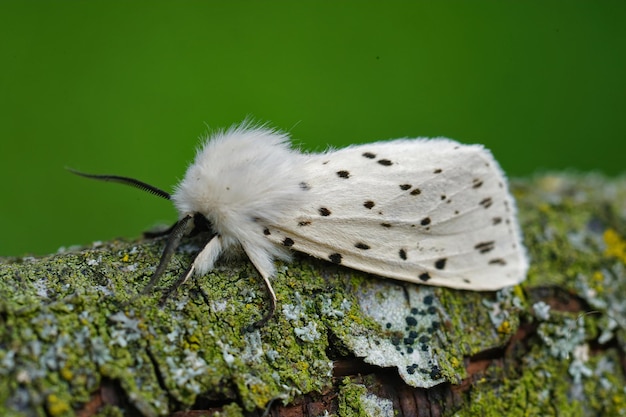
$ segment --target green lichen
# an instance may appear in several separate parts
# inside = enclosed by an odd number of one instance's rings
[[[568,341],[566,335],[560,331],[568,326],[559,326],[555,324],[551,329],[555,341],[561,340],[562,344],[555,348],[550,342],[547,350],[542,343],[535,344],[531,350],[518,358],[520,365],[514,368],[508,367],[490,367],[479,381],[474,384],[467,402],[468,406],[456,413],[457,416],[502,416],[554,415],[557,409],[559,415],[575,416],[592,415],[624,415],[624,379],[622,374],[616,371],[620,365],[616,349],[611,349],[601,356],[584,357],[588,347],[586,340],[579,340],[580,331],[572,330],[573,341]],[[584,372],[580,372],[580,367],[584,367]],[[545,340],[547,335],[539,338]]]
[[[623,263],[626,264],[626,241],[623,237],[618,234],[618,232],[610,228],[604,230],[603,239],[606,246],[604,253],[605,256],[610,257],[614,257],[618,259]]]
[[[595,341],[606,343],[623,332],[625,306],[624,301],[626,278],[621,264],[621,236],[613,230],[624,230],[624,218],[619,216],[626,201],[626,184],[611,184],[596,176],[570,178],[545,176],[532,183],[517,184],[523,197],[519,201],[521,219],[531,260],[529,279],[521,287],[531,291],[531,305],[535,306],[540,292],[533,288],[561,288],[584,299],[593,309],[587,312],[565,313],[543,308],[543,314],[524,312],[518,316],[528,319],[532,314],[539,320],[536,335],[526,342],[531,347],[530,351],[517,350],[516,356],[507,360],[519,364],[514,367],[490,367],[481,380],[472,388],[467,407],[462,409],[457,415],[513,416],[552,415],[557,409],[559,415],[577,416],[588,415],[623,415],[625,397],[624,388],[624,376],[614,347],[594,355],[589,344]]]
[[[362,401],[362,397],[367,394],[367,389],[364,385],[355,383],[350,380],[350,378],[344,378],[339,389],[337,416],[342,417],[370,417],[367,408]]]
[[[367,322],[360,320],[353,321],[348,317],[340,323],[345,327],[343,334],[339,328],[336,333],[354,354],[363,357],[366,362],[383,367],[396,367],[404,380],[410,385],[418,387],[429,387],[440,383],[446,378],[457,380],[459,375],[443,374],[441,362],[445,360],[443,355],[436,353],[438,348],[442,347],[442,307],[432,287],[411,285],[407,286],[388,280],[364,279],[356,288],[350,289],[356,296],[356,301],[361,311],[360,316],[371,318]]]
[[[243,417],[244,415],[243,411],[239,405],[235,403],[232,403],[227,405],[222,408],[222,411],[218,412],[212,414],[211,417]]]
[[[411,343],[403,340],[413,330],[423,332],[417,319],[413,328],[404,321],[411,313],[404,314],[386,328],[380,317],[364,313],[362,294],[375,291],[381,304],[391,291],[406,291],[408,311],[431,294],[437,307],[429,319],[440,323],[423,345],[434,362],[422,381],[458,383],[468,376],[465,367],[467,357],[504,346],[521,326],[534,329],[523,343],[506,353],[501,366],[491,366],[475,378],[457,415],[547,415],[557,410],[564,415],[620,415],[626,403],[625,383],[620,362],[626,343],[626,265],[624,261],[626,181],[589,177],[547,176],[513,185],[531,264],[528,280],[518,287],[497,292],[474,292],[422,287],[374,277],[299,255],[290,265],[278,264],[279,272],[273,281],[279,302],[276,317],[261,330],[245,331],[267,308],[266,294],[254,268],[245,259],[224,261],[213,272],[183,286],[162,305],[159,301],[162,291],[185,269],[201,241],[186,242],[176,254],[160,284],[151,295],[139,295],[158,262],[165,241],[111,242],[43,258],[4,259],[0,264],[0,415],[72,416],[88,402],[104,381],[118,385],[134,409],[109,404],[98,410],[101,416],[116,416],[137,410],[145,416],[157,416],[192,407],[200,396],[228,405],[220,415],[237,415],[264,408],[271,400],[288,402],[298,395],[326,390],[332,383],[332,364],[327,355],[350,355],[354,339],[371,341],[371,348],[395,341],[406,356]],[[365,415],[364,386],[347,380],[340,390],[338,415]],[[545,289],[557,289],[580,302],[578,312],[560,311],[558,306],[546,304]]]
[[[93,417],[124,417],[125,415],[123,411],[118,407],[107,404],[108,405],[105,405],[96,412]]]
[[[49,394],[46,398],[46,407],[48,412],[51,416],[56,417],[67,415],[71,410],[70,403],[65,399],[60,398],[55,394]]]
[[[626,230],[626,219],[620,217],[625,199],[623,187],[623,179],[610,183],[602,177],[590,175],[582,177],[550,176],[539,178],[533,182],[520,183],[515,186],[518,192],[526,197],[519,199],[520,216],[525,236],[525,242],[531,258],[531,264],[528,280],[524,286],[547,285],[555,285],[578,292],[591,281],[595,274],[607,268],[614,268],[616,260],[623,265],[623,237]]]
[[[199,394],[209,391],[224,398],[240,398],[245,410],[260,408],[276,397],[287,400],[298,393],[321,390],[330,383],[331,363],[326,357],[328,342],[320,314],[324,281],[312,274],[295,292],[292,284],[302,282],[291,274],[292,266],[282,268],[275,281],[275,288],[282,305],[298,305],[302,308],[296,318],[288,319],[281,313],[261,331],[249,333],[245,330],[266,306],[265,294],[251,266],[244,262],[235,268],[219,268],[195,285],[186,285],[161,308],[158,303],[159,293],[138,297],[134,296],[150,274],[151,263],[156,262],[159,248],[153,243],[134,244],[114,242],[98,248],[46,259],[27,261],[32,268],[24,273],[24,265],[12,264],[2,266],[3,292],[14,304],[5,304],[5,311],[9,319],[20,332],[4,332],[5,337],[16,338],[11,348],[0,353],[8,365],[1,370],[7,378],[23,375],[23,383],[36,386],[36,390],[50,390],[53,395],[48,403],[30,397],[31,406],[45,406],[51,412],[61,413],[61,405],[75,408],[87,401],[103,377],[118,381],[134,405],[145,415],[162,415],[169,412],[170,397],[183,406],[191,406]],[[17,276],[28,284],[14,297],[13,282]],[[38,362],[33,351],[46,353],[46,363]],[[185,265],[190,257],[181,255],[172,264]],[[182,271],[176,269],[166,275],[164,285]],[[69,398],[66,403],[54,402],[54,398]],[[96,282],[85,282],[83,273]],[[306,328],[315,332],[307,336]],[[11,395],[9,387],[2,392]]]
[[[441,372],[450,382],[459,383],[461,378],[467,377],[463,358],[468,357],[487,350],[504,346],[517,329],[520,323],[520,315],[526,305],[517,288],[509,288],[497,292],[489,293],[461,292],[445,289],[437,289],[438,296],[444,308],[445,322],[445,331],[440,334],[442,341],[441,345],[437,347],[438,352],[446,359],[441,361]]]

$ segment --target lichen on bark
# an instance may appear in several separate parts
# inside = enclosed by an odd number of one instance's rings
[[[562,415],[623,415],[626,403],[623,364],[626,318],[626,178],[557,174],[512,183],[532,267],[524,284],[497,292],[472,292],[422,286],[374,277],[300,255],[290,264],[280,264],[273,283],[280,304],[275,318],[260,330],[244,331],[267,307],[266,295],[253,267],[244,257],[222,261],[214,271],[181,287],[163,304],[159,303],[160,293],[186,268],[203,239],[188,240],[177,252],[159,288],[153,294],[140,294],[159,260],[164,240],[111,241],[39,258],[3,258],[0,263],[0,415],[49,416],[139,414],[147,416],[170,415],[192,409],[216,411],[224,415],[244,415],[272,404],[275,414],[308,401],[308,411],[340,415],[391,402],[397,415],[411,415],[410,401],[393,395],[411,395],[415,408],[427,404],[445,415],[547,415],[558,409]]]

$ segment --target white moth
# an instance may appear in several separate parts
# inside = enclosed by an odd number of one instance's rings
[[[181,238],[195,227],[212,230],[210,239],[181,278],[180,283],[194,274],[203,275],[210,271],[221,254],[239,247],[243,249],[263,279],[271,297],[271,311],[255,325],[261,326],[274,314],[276,299],[270,281],[275,272],[275,259],[289,260],[292,249],[361,271],[404,281],[469,290],[495,290],[524,281],[528,264],[516,216],[515,204],[502,171],[490,152],[480,145],[463,145],[448,139],[398,139],[309,154],[292,149],[288,135],[268,128],[245,123],[213,135],[205,142],[172,195],[134,179],[105,175],[77,174],[98,179],[126,183],[172,200],[179,213],[179,220],[169,231],[170,237],[159,265],[147,289],[152,287],[163,272]]]

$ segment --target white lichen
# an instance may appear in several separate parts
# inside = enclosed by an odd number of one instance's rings
[[[300,327],[294,328],[294,332],[299,339],[306,342],[313,342],[318,339],[319,339],[320,335],[319,331],[317,329],[317,324],[311,320],[305,327]]]
[[[360,396],[360,400],[363,407],[368,416],[375,417],[395,417],[395,412],[393,406],[393,402],[389,399],[382,398],[368,392]]]
[[[550,317],[550,311],[551,307],[546,303],[544,301],[540,301],[532,305],[532,307],[535,315],[539,320],[547,321]]]

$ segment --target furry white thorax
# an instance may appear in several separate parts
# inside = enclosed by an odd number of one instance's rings
[[[274,258],[289,259],[289,251],[267,239],[263,233],[265,225],[276,224],[277,220],[301,205],[306,193],[301,192],[299,184],[304,180],[303,167],[307,157],[296,150],[291,149],[288,135],[260,126],[254,127],[244,124],[214,134],[205,143],[188,169],[183,180],[177,186],[172,198],[181,218],[189,214],[200,213],[209,220],[220,241],[219,247],[213,247],[213,254],[205,254],[206,260],[196,259],[196,273],[202,275],[209,271],[220,252],[227,251],[235,245],[241,245],[257,268],[269,275],[274,273]]]

